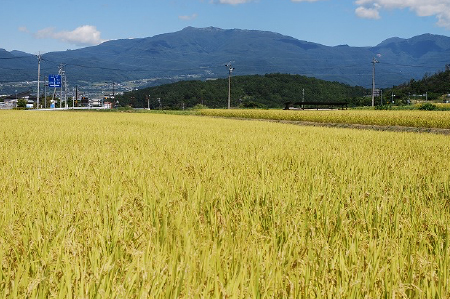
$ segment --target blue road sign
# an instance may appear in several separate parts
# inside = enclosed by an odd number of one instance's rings
[[[49,87],[53,87],[58,88],[56,87],[61,87],[61,75],[49,75]]]

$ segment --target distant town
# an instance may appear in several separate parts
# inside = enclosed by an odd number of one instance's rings
[[[37,107],[37,95],[38,81],[8,82],[0,82],[0,109],[12,109],[17,107],[19,99],[25,100],[28,108],[33,108],[46,109],[54,105],[54,108],[71,107],[80,107],[84,108],[95,107],[112,108],[120,104],[113,101],[116,95],[123,95],[124,92],[130,92],[142,88],[189,79],[198,79],[194,76],[179,75],[172,77],[168,77],[146,78],[122,82],[97,82],[91,83],[85,81],[78,85],[71,85],[67,83],[66,89],[63,82],[62,87],[52,87],[48,80],[40,80],[39,89],[39,107]],[[67,106],[65,103],[67,99]]]
[[[150,85],[158,79],[143,79],[119,83],[112,82],[98,83],[86,83],[82,85],[71,86],[67,84],[67,88],[61,87],[49,87],[49,82],[41,80],[39,90],[39,108],[38,106],[37,89],[38,81],[10,82],[0,83],[0,109],[11,109],[19,107],[39,109],[58,108],[70,108],[74,107],[83,108],[111,108],[119,104],[114,102],[115,95],[121,95],[127,91],[132,91]]]

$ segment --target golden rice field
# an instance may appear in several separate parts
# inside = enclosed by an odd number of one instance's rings
[[[399,126],[429,128],[450,129],[450,111],[428,111],[412,110],[408,111],[402,110],[331,110],[327,111],[319,110],[254,110],[246,109],[244,110],[208,109],[198,111],[200,115],[210,116],[233,117],[259,119],[286,120],[291,121],[305,121],[323,123],[355,124],[368,125],[391,126]]]
[[[450,109],[450,103],[435,103],[433,104],[440,108]]]
[[[351,129],[295,126],[280,123],[256,122],[205,117],[156,114],[20,111],[0,111],[0,298],[450,298],[450,139],[444,135],[392,132],[360,131]]]

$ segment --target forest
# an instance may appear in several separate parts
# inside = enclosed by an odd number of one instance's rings
[[[276,74],[236,76],[231,77],[231,106],[242,108],[283,108],[285,103],[308,102],[328,103],[333,102],[346,102],[349,107],[370,106],[371,102],[370,89],[298,75],[282,74]],[[136,108],[166,109],[185,109],[200,105],[212,108],[226,108],[228,100],[228,78],[203,81],[196,80],[183,81],[132,91],[116,97],[121,106],[130,106]],[[389,88],[384,88],[375,101],[376,105],[406,105],[416,101],[428,100],[445,101],[450,93],[450,70],[448,64],[445,70],[432,75],[427,74],[420,80],[411,80],[403,84]]]
[[[418,100],[441,101],[446,101],[450,92],[450,65],[446,65],[445,71],[441,71],[434,74],[433,75],[427,74],[420,80],[411,79],[409,82],[396,86],[391,89],[386,90],[386,96],[390,97],[393,93],[400,103],[406,103],[410,100]]]
[[[370,103],[370,98],[364,97],[370,94],[370,90],[360,87],[354,87],[338,82],[332,82],[299,75],[281,74],[268,74],[264,75],[231,76],[231,106],[245,108],[283,108],[287,102],[299,102],[303,101],[314,102],[345,102],[352,106],[360,106]],[[223,108],[227,106],[228,98],[228,78],[202,81],[195,80],[180,82],[142,89],[126,93],[116,98],[122,106],[129,106],[137,108],[146,108],[150,105],[150,109],[180,109],[193,107],[197,105],[201,105],[211,108]]]

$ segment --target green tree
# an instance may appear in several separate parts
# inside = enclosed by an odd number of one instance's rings
[[[17,102],[17,108],[26,108],[27,101],[24,99],[19,99]]]
[[[285,102],[300,102],[303,98],[303,90],[306,101],[325,102],[336,102],[359,103],[362,96],[370,92],[362,87],[353,87],[342,83],[326,81],[299,75],[281,74],[268,74],[264,75],[233,76],[231,80],[231,106],[237,106],[246,101],[254,102],[250,104],[262,107],[275,108],[283,108]],[[143,107],[137,99],[145,98],[145,95],[151,95],[150,103],[156,105],[156,98],[161,98],[164,107],[168,109],[181,109],[184,103],[185,107],[189,108],[202,103],[212,108],[223,108],[227,106],[228,90],[228,78],[209,81],[182,81],[175,83],[157,86],[127,93],[117,98],[124,105],[131,105],[135,107]]]

